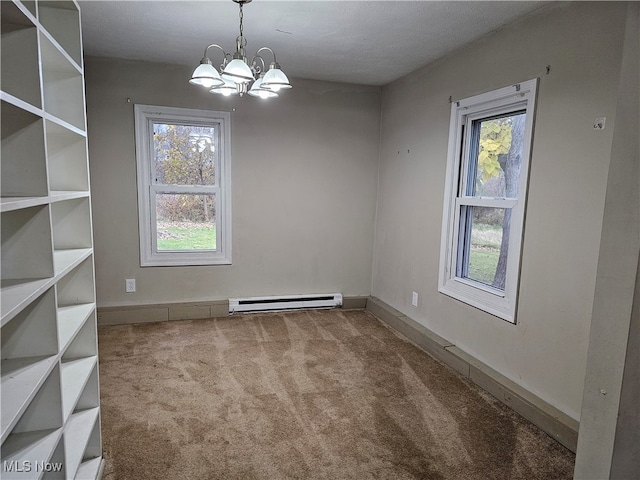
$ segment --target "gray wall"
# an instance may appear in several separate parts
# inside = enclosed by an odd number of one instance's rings
[[[631,3],[627,20],[615,126],[609,171],[590,331],[575,473],[575,479],[609,478],[616,479],[631,479],[640,477],[640,395],[639,309],[638,260],[640,249],[640,32],[640,5]]]
[[[88,58],[86,64],[87,108],[98,305],[102,307],[139,304],[220,300],[237,296],[340,292],[346,295],[368,295],[370,291],[379,134],[380,89],[309,81],[293,80],[294,88],[275,101],[267,102],[248,96],[244,98],[223,98],[209,94],[187,83],[192,69],[155,64]],[[140,268],[139,263],[138,221],[133,107],[134,103],[230,111],[232,118],[232,182],[233,266]],[[124,278],[137,278],[137,294],[124,294]]]
[[[372,293],[577,420],[580,416],[585,368],[608,171],[614,128],[626,5],[614,3],[576,3],[552,8],[486,37],[461,50],[383,88],[381,149],[372,289]],[[462,98],[536,77],[540,77],[523,247],[519,306],[516,326],[438,293],[438,277],[445,173],[450,110],[449,97]],[[591,129],[596,117],[607,117],[607,127],[603,132]],[[412,291],[419,292],[419,307],[411,306]]]

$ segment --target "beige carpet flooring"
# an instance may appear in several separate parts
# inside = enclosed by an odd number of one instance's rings
[[[216,319],[99,327],[100,369],[105,480],[310,479],[572,479],[574,455],[531,424],[464,379],[394,333],[365,311],[329,310],[235,316]]]

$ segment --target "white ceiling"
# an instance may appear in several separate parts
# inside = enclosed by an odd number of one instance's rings
[[[549,2],[529,1],[328,1],[308,0],[286,1],[256,0],[244,6],[244,34],[248,41],[247,56],[251,57],[259,47],[268,46],[274,50],[284,72],[290,77],[374,85],[384,85],[490,32],[516,20],[542,7]],[[230,0],[188,1],[104,1],[80,0],[85,55],[151,61],[197,67],[206,45],[217,42],[228,52],[233,53],[239,29],[238,6]],[[213,63],[217,66],[222,62],[222,54],[211,49]]]

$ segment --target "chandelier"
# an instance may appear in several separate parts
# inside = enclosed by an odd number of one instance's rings
[[[211,93],[227,96],[247,94],[265,99],[279,96],[280,91],[292,88],[286,75],[282,72],[272,49],[265,47],[259,48],[249,63],[245,53],[247,42],[243,34],[243,5],[252,1],[250,0],[232,0],[239,5],[240,34],[236,39],[236,51],[233,55],[226,53],[222,47],[216,44],[211,44],[206,47],[200,65],[195,69],[189,83],[205,87]],[[220,67],[220,73],[213,65],[208,53],[210,48],[217,48],[222,52],[223,61]],[[264,52],[269,52],[273,58],[267,69],[264,58],[260,55]]]

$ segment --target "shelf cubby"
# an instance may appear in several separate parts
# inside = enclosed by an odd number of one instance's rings
[[[67,200],[51,204],[51,212],[53,235],[53,247],[55,251],[62,250],[85,248],[90,248],[92,244],[92,236],[89,198],[83,198],[81,199]]]
[[[85,261],[91,256],[92,252],[90,248],[55,251],[53,255],[54,270],[55,276],[43,279],[5,280],[3,277],[0,302],[0,308],[3,326],[43,292]],[[84,301],[80,298],[96,298],[93,292],[87,293],[88,289],[93,288],[93,276],[87,278],[86,272],[76,283],[81,284],[83,277],[88,283],[81,288],[81,293],[77,301],[81,303],[90,303],[95,300]],[[73,300],[73,293],[65,290],[65,298]],[[84,267],[84,271],[88,270],[93,273],[92,264],[90,261],[88,267]]]
[[[82,74],[58,49],[46,36],[41,34],[40,41],[43,87],[44,111],[84,132],[85,129],[84,98],[83,78]]]
[[[94,324],[96,323],[95,312],[95,303],[89,303],[85,304],[73,305],[58,308],[57,312],[58,334],[58,339],[60,347],[60,351],[64,353],[68,347],[72,339],[76,336],[79,331],[87,322]]]
[[[20,280],[15,280],[11,281],[3,279],[0,300],[0,308],[2,320],[2,325],[4,325],[12,319],[31,303],[35,298],[52,285],[51,279],[40,279],[24,281]]]
[[[92,258],[89,256],[58,281],[56,286],[57,292],[58,308],[63,307],[86,304],[95,302],[95,295],[93,265]],[[74,250],[55,252],[58,254],[64,254],[73,255],[79,252],[86,252],[87,248]]]
[[[0,222],[2,237],[1,241],[2,251],[1,257],[2,263],[1,271],[3,280],[23,280],[45,278],[53,275],[53,262],[51,244],[51,228],[49,216],[49,205],[45,205],[2,213]]]
[[[65,456],[64,447],[64,441],[60,439],[56,448],[49,462],[53,468],[49,471],[45,471],[44,475],[42,476],[42,480],[62,480],[68,477],[66,475],[66,470],[64,467]],[[97,477],[86,477],[81,480],[84,480]]]
[[[2,90],[36,107],[41,108],[40,75],[38,61],[38,37],[37,28],[15,3],[8,1],[1,1],[0,6],[1,28],[0,26],[2,68],[0,79],[0,83]]]
[[[57,365],[56,357],[41,356],[2,361],[2,374],[1,379],[2,391],[0,395],[2,402],[3,415],[1,421],[2,427],[2,439],[4,440],[12,427],[20,418],[21,413],[27,408],[33,405],[34,397],[42,393],[43,389],[41,387],[44,380],[49,378],[51,370]],[[56,395],[47,395],[48,399]],[[59,385],[57,395],[60,396]]]
[[[50,289],[34,301],[1,328],[2,341],[1,345],[2,357],[1,363],[2,377],[2,438],[4,439],[17,422],[48,377],[51,371],[57,364],[58,347],[56,317],[56,304],[54,287]]]
[[[0,215],[1,239],[1,269],[2,277],[1,308],[3,325],[20,309],[25,306],[40,293],[42,288],[46,288],[48,278],[53,277],[54,267],[51,243],[51,230],[49,205],[42,205],[23,209],[4,212]]]
[[[19,479],[32,480],[39,477],[42,472],[40,471],[46,463],[62,463],[59,459],[60,455],[56,453],[60,449],[62,432],[62,428],[57,428],[12,434],[2,446],[3,470],[3,479],[10,480]],[[47,478],[64,478],[64,466],[60,465],[60,470],[57,475],[45,477]]]
[[[67,419],[72,412],[98,407],[99,399],[97,395],[98,390],[97,377],[97,339],[95,323],[85,322],[76,334],[66,349],[62,352],[61,367],[63,410],[63,418]]]
[[[99,408],[95,408],[75,412],[70,416],[65,425],[64,432],[65,454],[65,462],[68,477],[74,478],[79,467],[86,457],[88,448],[96,430],[99,429]]]
[[[57,358],[53,357],[32,357],[21,359],[4,361],[2,367],[2,436],[3,444],[15,434],[62,428],[62,408],[60,382],[60,371]]]
[[[47,158],[49,170],[49,187],[52,192],[59,191],[89,191],[88,175],[87,148],[86,138],[78,133],[71,131],[52,121],[46,121],[45,126],[46,132]]]
[[[2,178],[1,188],[3,197],[25,197],[48,196],[48,189],[43,121],[41,117],[5,101],[1,101],[1,138],[2,160],[1,172]]]
[[[80,66],[82,62],[82,48],[80,32],[80,15],[78,9],[73,1],[40,1],[38,6],[39,8],[39,18],[40,22],[49,33],[53,36],[68,55]]]
[[[63,420],[66,420],[74,412],[79,401],[92,374],[96,369],[97,356],[72,359],[62,362],[61,367],[61,382],[63,415]]]
[[[59,276],[61,278],[77,266],[92,254],[92,249],[88,248],[83,249],[72,249],[58,250],[53,252],[54,271],[56,275],[56,280]]]
[[[77,411],[98,407],[100,402],[99,393],[99,389],[98,370],[97,365],[94,367],[81,395],[78,400],[75,409]]]
[[[92,460],[101,456],[102,448],[100,426],[100,415],[98,409],[98,414],[95,423],[88,440],[82,459],[82,463],[88,462]],[[78,477],[76,474],[76,478],[82,478]],[[96,410],[95,408],[90,410]]]
[[[87,433],[92,421],[94,422],[83,448],[81,443],[77,445],[78,450],[73,458],[68,460],[73,468],[75,467],[79,459],[80,464],[77,466],[76,479],[96,478],[96,475],[100,468],[102,446],[101,442],[100,427],[98,374],[97,361],[96,357],[89,357],[89,359],[93,358],[95,361],[88,378],[74,408],[73,413],[70,417],[65,427],[65,431],[73,429],[77,432],[81,431],[83,437]],[[79,427],[80,423],[75,421],[82,416],[86,419],[82,428]],[[82,359],[82,361],[88,363],[88,359]],[[95,414],[95,420],[91,419]],[[90,414],[86,412],[94,412]]]
[[[58,341],[56,315],[55,289],[51,288],[16,315],[12,320],[1,327],[2,360],[45,355],[56,355],[58,351]]]
[[[84,359],[88,357],[96,358],[97,354],[97,346],[96,325],[86,322],[81,328],[70,343],[62,355],[62,361],[63,363],[78,359]]]

